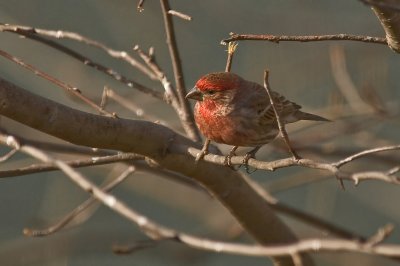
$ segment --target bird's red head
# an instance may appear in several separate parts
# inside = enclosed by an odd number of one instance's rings
[[[241,78],[237,75],[229,72],[217,72],[215,73],[211,73],[204,76],[200,78],[197,82],[195,86],[198,90],[202,92],[213,91],[223,91],[237,88],[239,87]]]

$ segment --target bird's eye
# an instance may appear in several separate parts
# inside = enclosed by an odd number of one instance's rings
[[[213,90],[209,90],[205,93],[208,95],[213,95],[217,92]]]

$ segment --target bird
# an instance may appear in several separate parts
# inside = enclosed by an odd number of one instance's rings
[[[229,165],[231,157],[236,155],[235,152],[239,146],[254,148],[246,154],[246,164],[249,158],[254,157],[256,152],[264,145],[274,140],[279,133],[278,122],[267,92],[265,88],[256,82],[249,81],[231,72],[216,72],[204,75],[197,81],[193,89],[187,93],[186,98],[196,100],[194,111],[194,116],[195,122],[201,133],[209,140],[216,142],[233,146],[232,150],[226,158],[225,163]],[[285,124],[292,123],[302,120],[321,121],[331,121],[323,117],[313,114],[301,111],[301,106],[287,99],[275,91],[271,91],[271,95],[275,108],[279,115],[281,122]]]

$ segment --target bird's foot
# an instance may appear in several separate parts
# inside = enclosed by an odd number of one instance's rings
[[[255,155],[260,148],[262,146],[259,146],[246,153],[242,162],[242,165],[240,167],[243,165],[244,165],[245,169],[248,174],[250,174],[254,173],[257,169],[255,169],[252,171],[251,172],[248,163],[250,159],[255,159]]]
[[[224,166],[227,166],[231,168],[231,169],[237,171],[238,169],[239,171],[240,165],[239,168],[235,168],[231,161],[232,157],[237,155],[236,154],[235,152],[238,147],[239,146],[235,146],[230,150],[229,154],[225,157],[224,164]]]

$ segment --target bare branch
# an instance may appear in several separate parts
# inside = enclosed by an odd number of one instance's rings
[[[395,150],[399,150],[400,149],[400,145],[394,145],[392,146],[388,146],[376,148],[365,150],[347,157],[339,161],[332,164],[333,165],[337,167],[340,167],[354,160],[371,154],[387,151]]]
[[[152,53],[151,55],[146,53],[142,51],[138,45],[137,45],[132,49],[137,52],[142,59],[149,67],[163,86],[166,93],[168,99],[171,103],[173,107],[177,110],[178,115],[179,113],[180,106],[178,97],[176,92],[172,85],[165,74],[159,66],[155,61],[154,56],[154,49],[149,49],[153,52]]]
[[[9,151],[4,155],[0,156],[0,163],[4,162],[11,158],[17,151],[17,149],[12,149]]]
[[[113,252],[117,254],[130,254],[135,252],[139,250],[150,248],[154,247],[163,241],[169,240],[171,239],[161,239],[159,240],[147,239],[145,240],[137,241],[136,240],[134,244],[126,245],[114,245],[112,248]]]
[[[141,92],[161,100],[165,100],[163,94],[157,91],[138,83],[133,80],[126,77],[112,69],[106,67],[92,60],[65,46],[36,34],[33,31],[27,30],[30,27],[20,26],[23,28],[19,28],[19,26],[12,25],[8,25],[8,26],[0,24],[0,30],[5,29],[3,30],[15,34],[19,34],[27,38],[37,41],[57,50],[64,53],[69,56],[83,63],[88,66],[92,67],[97,70],[102,72],[131,88],[137,89]],[[147,69],[146,75],[153,79],[156,77],[150,76],[147,73],[153,74]],[[14,31],[10,30],[12,29],[17,29]]]
[[[144,118],[145,119],[149,121],[160,123],[164,125],[170,125],[167,122],[145,112],[145,110],[138,106],[132,101],[129,100],[125,97],[121,96],[118,94],[112,89],[107,87],[107,97],[113,100],[120,105],[128,110],[132,112],[138,117]]]
[[[19,25],[0,24],[0,31],[5,31],[24,35],[28,34],[33,35],[37,34],[48,37],[59,39],[68,39],[76,41],[95,47],[104,51],[110,56],[114,58],[120,59],[126,62],[140,71],[153,79],[155,79],[154,75],[143,65],[131,56],[125,51],[120,51],[112,49],[101,43],[79,34],[78,33],[58,30],[49,30]]]
[[[280,36],[265,34],[261,35],[251,34],[240,34],[230,33],[231,37],[226,39],[222,40],[222,43],[226,43],[234,41],[254,40],[257,41],[267,41],[271,42],[278,43],[282,41],[301,42],[306,42],[329,41],[356,41],[368,43],[384,44],[388,45],[386,39],[381,37],[375,37],[365,36],[346,34],[324,35],[314,35],[298,36],[294,36],[280,35]]]
[[[397,167],[394,167],[386,172],[387,175],[393,175],[400,171],[400,166],[395,166]]]
[[[335,164],[338,162],[328,163],[324,163],[309,159],[296,159],[292,157],[291,158],[287,158],[269,162],[264,162],[252,158],[248,160],[248,165],[256,169],[263,170],[273,171],[277,169],[292,166],[298,166],[315,169],[318,169],[330,172],[340,180],[349,180],[357,184],[361,181],[368,180],[377,180],[398,185],[400,185],[400,179],[392,176],[384,172],[375,172],[371,171],[367,172],[350,173],[340,170]],[[225,156],[209,154],[204,156],[203,160],[214,163],[215,164],[224,165]],[[232,165],[241,165],[244,158],[243,156],[233,156],[231,160]],[[189,152],[194,158],[200,150],[193,148],[188,148]],[[396,150],[400,149],[398,144],[391,149]]]
[[[388,224],[378,229],[376,233],[366,240],[365,245],[370,246],[370,247],[375,246],[383,242],[386,238],[390,236],[394,229],[394,225],[392,224]]]
[[[180,105],[182,111],[180,115],[183,117],[183,126],[190,139],[194,141],[200,141],[200,135],[198,130],[196,126],[195,126],[193,114],[190,108],[189,102],[185,98],[186,93],[182,67],[177,45],[176,41],[175,32],[172,19],[168,13],[170,9],[169,5],[168,0],[160,0],[163,15],[164,19],[165,30],[167,37],[167,42],[172,63],[176,86],[176,89]]]
[[[20,59],[11,55],[4,51],[0,49],[0,55],[13,62],[27,69],[32,72],[36,75],[60,87],[69,93],[70,93],[77,97],[88,105],[95,109],[100,113],[112,117],[117,118],[116,113],[111,113],[107,111],[103,110],[103,108],[82,94],[81,90],[76,87],[72,86],[61,81],[55,78],[31,65],[24,62]]]
[[[173,15],[180,18],[184,20],[191,21],[192,19],[192,17],[188,15],[182,13],[178,11],[172,10],[168,10],[168,12],[167,13],[171,15]]]
[[[88,159],[83,159],[63,161],[71,167],[76,168],[86,167],[91,166],[109,164],[120,162],[133,161],[140,160],[144,160],[144,156],[139,155],[132,153],[118,153],[120,154],[97,157],[93,157]],[[0,171],[0,178],[6,178],[10,177],[26,175],[35,173],[53,171],[59,169],[52,164],[46,163],[42,163],[40,164],[35,164],[25,167],[21,167],[16,169]]]

